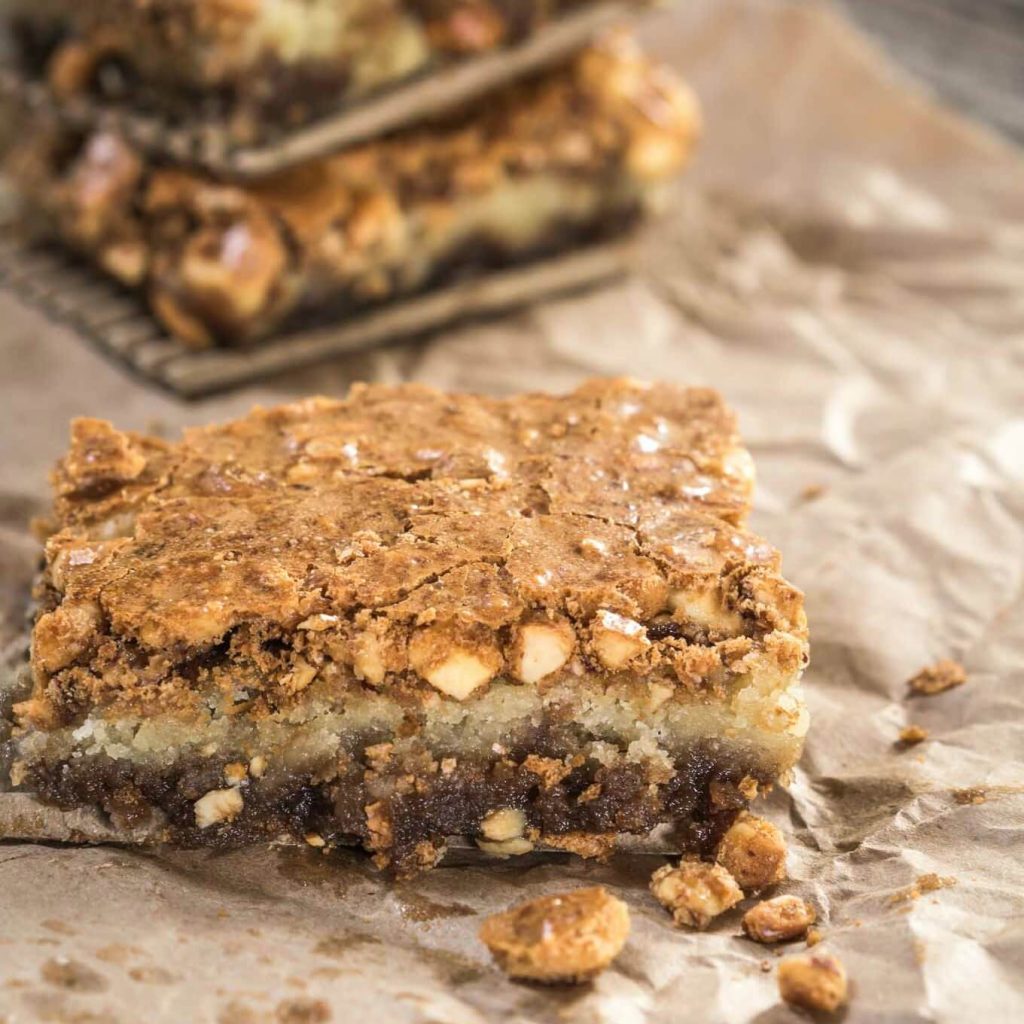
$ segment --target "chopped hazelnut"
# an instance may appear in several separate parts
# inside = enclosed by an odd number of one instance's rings
[[[575,636],[570,626],[564,622],[531,622],[519,629],[514,656],[514,675],[521,681],[528,684],[536,683],[558,671],[570,660],[575,643]]]
[[[925,667],[909,680],[908,685],[912,693],[922,695],[934,695],[962,684],[966,682],[966,672],[962,665],[955,661],[948,659],[943,659],[931,666]]]
[[[787,1003],[813,1011],[834,1012],[847,1001],[848,989],[847,976],[842,964],[836,957],[824,954],[813,954],[787,958],[780,963],[777,974],[780,995]]]
[[[781,881],[786,877],[785,863],[787,851],[785,840],[779,829],[771,823],[748,813],[742,813],[723,837],[716,853],[716,860],[729,871],[744,890],[757,890]]]
[[[417,630],[409,644],[409,661],[412,668],[436,689],[459,701],[467,699],[473,692],[490,682],[501,668],[501,654],[492,646],[482,643],[469,649],[456,643],[444,629],[428,627]]]
[[[481,823],[481,832],[486,839],[495,842],[501,842],[520,837],[524,834],[526,823],[525,815],[521,810],[510,808],[506,808],[490,812]]]
[[[220,822],[234,820],[241,812],[244,806],[244,800],[240,791],[236,787],[210,791],[194,803],[194,810],[196,822],[200,829],[204,829]]]
[[[598,611],[592,629],[592,643],[597,656],[605,667],[613,672],[623,669],[634,659],[651,646],[646,634],[646,628],[639,622],[605,609]]]
[[[498,841],[492,841],[484,839],[477,839],[476,843],[479,849],[489,856],[501,859],[506,859],[513,856],[521,856],[533,851],[534,845],[532,841],[521,836]]]
[[[759,903],[747,911],[743,918],[743,927],[749,937],[759,942],[768,943],[787,941],[803,936],[816,919],[815,910],[801,898],[791,895],[783,895]]]
[[[666,864],[655,872],[650,881],[651,892],[666,909],[670,911],[676,924],[702,930],[715,918],[740,902],[744,896],[735,880],[724,867],[696,860],[683,860],[676,868]]]
[[[601,886],[532,900],[486,919],[479,934],[501,968],[513,978],[551,983],[584,981],[593,977],[609,965],[622,949],[629,932],[629,913],[626,904],[610,894]]]

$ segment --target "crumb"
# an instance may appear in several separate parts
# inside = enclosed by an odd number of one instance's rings
[[[599,886],[540,898],[518,905],[503,913],[487,917],[479,933],[480,938],[489,949],[500,967],[513,978],[549,983],[577,983],[591,979],[607,967],[623,948],[630,929],[629,913],[626,904]]]
[[[545,834],[539,836],[539,840],[543,845],[575,854],[585,859],[608,860],[615,852],[616,833],[603,833],[567,832],[569,833]]]
[[[810,502],[818,499],[826,494],[828,489],[826,485],[821,483],[810,483],[801,490],[799,497],[802,502]]]
[[[953,797],[958,804],[965,805],[982,804],[986,802],[988,798],[986,790],[982,787],[970,787],[968,788],[958,789],[953,791]]]
[[[841,962],[834,956],[822,954],[787,958],[780,963],[777,974],[779,992],[784,1002],[813,1011],[833,1012],[847,1002],[848,986],[846,972]]]
[[[934,695],[965,683],[967,678],[965,670],[962,665],[955,661],[948,659],[943,659],[933,665],[921,669],[914,677],[910,679],[908,685],[912,693],[922,695]]]
[[[760,969],[763,973],[770,973],[772,969],[772,965],[770,960],[765,959],[761,961],[759,965]]]
[[[783,835],[777,827],[771,823],[748,813],[740,815],[723,837],[716,853],[716,859],[733,877],[743,890],[757,890],[783,880],[786,876],[785,864],[787,849]]]
[[[901,730],[898,738],[899,744],[906,746],[912,746],[923,742],[929,738],[929,732],[924,728],[915,724],[910,724]]]
[[[651,892],[666,909],[670,911],[676,924],[702,930],[716,917],[742,901],[742,892],[736,881],[726,868],[717,864],[712,865],[698,860],[682,860],[676,868],[665,864],[653,874],[650,883]]]
[[[806,944],[808,948],[815,946],[824,940],[824,935],[818,928],[811,928],[807,931],[806,938]]]
[[[954,886],[957,882],[956,878],[951,876],[940,876],[935,873],[927,873],[917,877],[914,884],[896,892],[890,898],[890,903],[895,904],[918,900],[923,894]]]
[[[747,911],[742,922],[744,930],[750,938],[763,943],[769,943],[793,940],[805,935],[808,929],[817,920],[814,908],[795,895],[783,895],[759,903]]]

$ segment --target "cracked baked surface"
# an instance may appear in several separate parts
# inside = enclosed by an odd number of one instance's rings
[[[26,45],[33,62],[46,61],[50,84],[62,99],[88,91],[187,119],[205,116],[227,121],[231,134],[242,141],[262,133],[264,122],[293,126],[340,104],[351,103],[410,79],[452,66],[464,58],[508,47],[538,33],[561,15],[595,5],[595,0],[254,0],[96,0],[86,3],[52,0],[42,13],[33,10]],[[51,28],[50,46],[44,46],[39,26]],[[634,0],[638,10],[650,0]]]
[[[614,234],[633,222],[685,164],[699,127],[696,103],[686,86],[642,55],[626,37],[617,36],[578,56],[569,67],[488,98],[485,104],[442,123],[405,131],[243,186],[148,162],[115,133],[103,131],[83,139],[37,126],[10,164],[25,194],[49,214],[57,234],[127,286],[143,290],[156,317],[180,340],[191,347],[252,342],[300,316],[336,317],[441,284],[458,274],[506,265]]]
[[[401,871],[431,865],[441,853],[445,834],[467,834],[496,856],[525,853],[539,841],[592,856],[609,853],[618,834],[673,823],[681,848],[708,852],[751,799],[795,763],[808,722],[797,684],[808,654],[802,595],[780,576],[777,551],[744,529],[754,474],[731,414],[713,390],[594,380],[565,397],[534,394],[502,399],[446,394],[421,386],[356,386],[345,400],[313,399],[253,413],[231,424],[189,430],[179,443],[123,432],[100,420],[75,421],[70,450],[53,473],[55,497],[32,645],[33,695],[17,707],[16,781],[63,805],[100,804],[119,821],[165,814],[169,836],[183,842],[241,843],[288,831],[319,844],[358,840]]]

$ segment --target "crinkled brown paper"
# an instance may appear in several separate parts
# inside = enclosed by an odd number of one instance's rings
[[[1015,151],[925,100],[833,15],[800,3],[688,0],[651,27],[649,38],[694,80],[707,106],[707,136],[697,165],[647,246],[644,272],[597,294],[546,304],[496,324],[452,331],[425,347],[409,345],[189,407],[136,385],[69,334],[5,295],[1,301],[0,606],[15,626],[36,553],[22,523],[46,503],[46,469],[63,448],[70,415],[99,415],[131,428],[203,422],[314,391],[339,394],[351,379],[416,379],[455,389],[567,388],[589,374],[626,374],[719,386],[738,410],[761,475],[755,526],[785,551],[787,574],[807,591],[814,659],[807,679],[814,726],[793,786],[775,795],[769,811],[791,836],[790,890],[820,907],[825,949],[841,956],[854,983],[848,1022],[1015,1022],[1024,1019],[1024,528],[1024,163]],[[448,1024],[774,1022],[798,1019],[777,1001],[774,951],[740,938],[736,911],[702,935],[676,930],[646,891],[652,858],[632,857],[606,867],[564,859],[443,869],[396,887],[354,853],[327,858],[306,850],[155,854],[119,848],[0,844],[0,1020],[159,1022],[356,1021]],[[596,881],[610,885],[631,904],[634,931],[621,958],[592,985],[569,991],[522,987],[501,978],[475,937],[482,916],[525,897]],[[971,676],[965,686],[936,697],[907,699],[905,681],[921,666],[945,655],[962,660]],[[954,877],[957,885],[911,900],[894,898],[924,872]],[[931,740],[908,750],[895,747],[898,730],[910,721],[928,728]]]

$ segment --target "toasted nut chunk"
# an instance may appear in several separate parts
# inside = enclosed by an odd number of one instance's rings
[[[244,800],[240,791],[235,788],[218,789],[210,791],[194,803],[195,820],[200,829],[204,829],[220,822],[234,820],[242,811],[244,804]]]
[[[601,887],[593,887],[564,894],[548,896],[533,900],[486,919],[479,934],[501,968],[512,977],[550,983],[584,981],[593,977],[610,964],[624,946],[630,927],[628,906]]]
[[[748,813],[743,813],[725,834],[717,850],[716,858],[732,875],[744,890],[757,890],[780,881],[786,877],[785,863],[787,851],[785,840],[779,829],[771,823]]]
[[[265,773],[267,766],[266,758],[261,755],[256,755],[251,760],[249,764],[249,773],[255,778],[261,778]]]
[[[239,785],[246,779],[248,772],[247,767],[243,764],[239,762],[233,762],[226,765],[224,769],[224,777],[225,781],[228,785],[235,786]]]
[[[592,640],[594,649],[602,664],[610,670],[615,671],[625,668],[631,661],[651,646],[646,634],[646,629],[641,623],[608,610],[601,610],[597,613],[592,629]]]
[[[928,731],[924,728],[915,724],[911,724],[903,728],[899,734],[899,742],[904,745],[909,746],[921,743],[928,739],[929,735]]]
[[[497,672],[493,662],[486,661],[474,654],[463,651],[455,651],[449,658],[424,672],[424,678],[437,689],[457,700],[464,700],[477,689],[489,682]]]
[[[791,957],[780,962],[777,974],[780,995],[787,1003],[814,1011],[833,1012],[847,1002],[848,988],[846,972],[841,962],[834,956],[823,954],[813,954],[805,956]]]
[[[481,821],[481,831],[486,839],[496,842],[501,842],[521,837],[524,833],[526,822],[525,814],[520,810],[509,808],[505,808],[491,812]]]
[[[666,909],[671,911],[675,924],[702,930],[716,917],[742,901],[743,895],[735,880],[724,867],[696,860],[683,860],[676,868],[666,864],[655,872],[650,881],[651,892]]]
[[[535,622],[524,625],[519,632],[514,660],[514,675],[521,681],[528,684],[536,683],[558,671],[570,660],[575,643],[575,636],[570,626],[563,622]]]
[[[966,672],[962,665],[955,661],[948,659],[943,659],[931,666],[925,667],[909,680],[908,685],[913,693],[921,695],[933,695],[937,694],[966,682]]]
[[[816,920],[814,908],[795,895],[783,895],[759,903],[746,912],[743,918],[743,927],[749,937],[759,942],[768,943],[787,941],[802,937]]]
[[[478,848],[488,855],[500,859],[506,859],[510,857],[523,855],[533,851],[535,845],[530,840],[521,836],[499,841],[491,841],[483,839],[476,840]]]
[[[438,690],[457,700],[465,700],[476,690],[488,683],[496,675],[502,664],[501,655],[492,644],[485,642],[464,647],[444,627],[428,627],[417,630],[409,644],[409,663],[418,674]]]
[[[353,654],[354,658],[354,667],[357,675],[374,686],[379,686],[385,678],[387,671],[379,638],[373,633],[364,633],[355,641]]]

